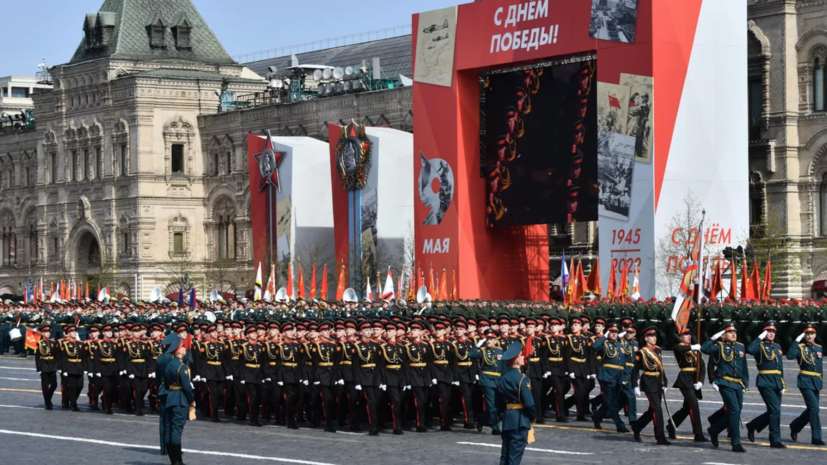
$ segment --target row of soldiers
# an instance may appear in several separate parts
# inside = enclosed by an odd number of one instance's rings
[[[153,364],[161,352],[160,341],[168,329],[186,342],[196,401],[203,415],[220,423],[220,412],[257,426],[271,420],[295,429],[303,421],[331,432],[348,423],[357,432],[365,422],[372,436],[388,426],[397,435],[407,427],[424,433],[435,416],[441,429],[449,431],[456,416],[468,430],[490,425],[494,434],[502,434],[494,394],[503,371],[502,353],[515,343],[532,348],[523,368],[537,408],[536,423],[544,423],[546,410],[553,411],[558,422],[570,422],[569,411],[574,406],[577,421],[592,422],[599,428],[603,418],[611,417],[619,431],[628,431],[619,414],[625,410],[637,440],[645,426],[654,419],[658,444],[668,444],[661,406],[667,382],[658,342],[659,328],[651,326],[642,331],[645,343],[637,343],[635,323],[630,317],[607,324],[606,319],[575,316],[569,319],[548,314],[522,319],[503,314],[494,319],[428,316],[295,320],[221,320],[206,322],[145,325],[141,323],[104,326],[85,342],[77,342],[76,326],[63,327],[66,339],[41,341],[36,352],[39,373],[51,382],[56,371],[68,387],[70,407],[74,410],[85,377],[89,378],[90,403],[94,409],[99,395],[107,413],[113,403],[141,414],[147,390],[152,405]],[[765,385],[769,376],[783,384],[783,370],[770,363],[781,364],[780,345],[768,351],[761,345],[774,340],[778,324],[774,322],[747,348],[728,339],[738,331],[732,322],[702,346],[692,342],[687,330],[673,349],[681,370],[672,387],[679,389],[686,402],[665,427],[672,438],[683,419],[691,418],[696,441],[705,441],[698,404],[705,375],[721,393],[728,408],[711,419],[713,427],[708,431],[716,445],[719,432],[729,426],[734,446],[740,446],[732,427],[744,399],[735,392],[750,385],[744,353],[755,354],[759,370],[758,387]],[[817,407],[821,368],[821,348],[815,342],[815,326],[809,323],[787,356],[798,361],[804,381],[819,382],[814,396],[805,394],[808,409],[792,430],[795,436],[809,422],[813,423],[813,443],[821,442]],[[777,404],[768,402],[767,422],[773,444],[779,444],[780,393]],[[645,393],[650,408],[638,418],[635,399]],[[53,383],[43,382],[47,409],[50,404]],[[766,427],[761,420],[750,424],[750,436]],[[589,397],[598,382],[601,389],[594,399]],[[707,370],[701,352],[711,355]],[[799,388],[813,390],[811,386],[799,379]],[[41,327],[43,335],[53,328]]]

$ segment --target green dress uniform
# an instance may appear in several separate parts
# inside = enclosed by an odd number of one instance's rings
[[[196,405],[188,367],[179,359],[175,356],[166,366],[163,377],[167,393],[165,407],[165,435],[166,449],[173,465],[182,464],[181,441],[184,428],[189,415],[189,407]],[[171,345],[165,353],[174,354],[177,349],[177,345]]]
[[[770,431],[769,435],[771,447],[778,448],[782,447],[780,431],[782,392],[785,388],[782,352],[781,346],[773,341],[766,341],[759,336],[747,346],[747,353],[754,356],[758,371],[758,377],[756,381],[756,385],[767,407],[767,411],[746,424],[749,440],[754,442],[754,431],[760,432],[769,425]],[[766,323],[763,327],[763,331],[777,331],[776,322],[772,321]]]
[[[165,407],[167,398],[168,390],[164,382],[164,377],[167,366],[174,358],[172,354],[166,351],[156,360],[155,375],[154,381],[157,387],[159,422],[160,444],[161,454],[167,454],[166,447],[166,441],[165,426],[167,419],[168,412]],[[180,339],[176,333],[169,333],[161,343],[162,347],[178,346]]]
[[[749,375],[746,357],[746,350],[743,344],[739,342],[728,342],[711,339],[702,344],[701,351],[710,356],[715,366],[716,377],[715,381],[725,405],[726,415],[718,419],[708,430],[713,445],[717,447],[718,443],[717,436],[724,430],[729,428],[731,435],[731,443],[734,451],[744,452],[740,439],[740,415],[743,402],[743,390],[747,389],[749,384]],[[737,331],[737,327],[733,323],[725,325],[722,332]]]
[[[824,445],[819,415],[819,393],[823,386],[823,349],[819,344],[796,341],[788,351],[787,358],[791,360],[796,360],[800,367],[800,371],[797,380],[797,385],[804,399],[807,409],[790,424],[791,436],[794,442],[797,438],[797,434],[809,423],[812,433],[812,443],[818,445]],[[816,326],[809,324],[804,328],[804,333],[817,333]]]
[[[597,375],[604,398],[602,404],[593,417],[594,426],[601,430],[600,423],[608,412],[616,426],[618,432],[628,432],[619,414],[618,400],[623,392],[625,367],[627,359],[619,340],[611,340],[605,335],[595,340],[592,347],[595,353],[601,357],[602,363]],[[618,323],[610,323],[606,329],[607,333],[612,332],[617,335],[619,328]]]
[[[505,371],[498,382],[496,400],[497,409],[502,419],[502,444],[500,465],[518,465],[521,461],[528,440],[532,422],[536,416],[536,408],[531,390],[529,378],[523,374],[516,367]],[[522,350],[522,344],[518,341],[513,343],[503,355],[503,359],[510,360],[517,357]]]
[[[503,350],[496,347],[492,349],[485,347],[482,348],[474,347],[469,354],[469,358],[476,360],[482,360],[481,369],[479,376],[479,384],[482,391],[484,403],[484,410],[487,414],[494,434],[496,435],[501,434],[500,423],[495,402],[496,398],[495,392],[497,388],[497,383],[505,369],[505,364],[502,359]],[[497,338],[497,332],[489,329],[486,333],[486,338]],[[478,418],[478,430],[483,422],[483,417],[481,413]]]

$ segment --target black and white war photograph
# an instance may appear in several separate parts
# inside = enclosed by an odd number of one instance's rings
[[[417,182],[419,195],[422,202],[430,211],[423,225],[435,225],[440,224],[452,200],[454,191],[454,177],[450,165],[443,159],[428,159],[423,152],[419,154],[422,168]]]
[[[599,208],[599,216],[609,217],[621,220],[628,220],[631,200],[631,191],[633,178],[635,137],[602,131],[598,135]]]
[[[590,38],[626,43],[634,43],[636,29],[638,0],[592,0],[590,31]]]

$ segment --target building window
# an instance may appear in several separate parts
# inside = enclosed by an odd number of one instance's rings
[[[813,90],[814,100],[813,105],[814,111],[824,111],[827,109],[825,103],[825,94],[827,94],[827,86],[825,83],[825,66],[827,63],[821,63],[818,57],[814,61]]]
[[[53,248],[55,257],[57,256],[59,252],[59,248],[58,239],[59,238],[55,237],[53,239]]]
[[[130,255],[130,246],[131,248],[130,240],[130,236],[128,232],[127,232],[123,234],[123,246],[122,253],[125,255]]]
[[[759,79],[749,80],[749,85],[748,89],[749,95],[748,107],[749,117],[749,139],[754,140],[760,138],[762,112],[763,108],[763,83]]]
[[[819,231],[821,236],[827,236],[827,174],[825,174],[822,179],[820,186],[819,199],[820,209],[819,213],[820,215],[819,219],[820,225]]]
[[[11,96],[14,98],[29,98],[30,94],[29,93],[29,89],[27,88],[22,88],[12,87],[11,90]]]
[[[8,89],[5,87],[3,87],[2,90],[2,97],[8,97]]]
[[[57,155],[53,152],[50,156],[50,182],[54,185],[57,181]]]
[[[184,234],[180,232],[173,233],[173,251],[176,253],[180,253],[184,252]]]
[[[227,152],[226,157],[226,173],[231,175],[232,171],[232,154],[231,152]]]
[[[220,174],[219,163],[219,156],[218,152],[213,154],[213,159],[214,175],[216,175],[216,176]]]
[[[29,184],[30,168],[26,167],[25,169],[24,167],[24,175],[22,181],[23,188],[24,187],[28,187]]]
[[[156,48],[163,48],[165,43],[164,42],[164,35],[165,29],[163,25],[159,24],[154,25],[150,26],[150,33],[151,47]]]
[[[173,144],[171,148],[172,155],[171,162],[171,169],[172,173],[184,174],[184,144]]]
[[[127,155],[127,144],[120,144],[120,156],[121,176],[127,176],[129,171]]]
[[[37,234],[36,227],[33,223],[29,228],[29,243],[28,258],[30,264],[35,264],[37,259]]]
[[[92,180],[92,175],[91,170],[92,166],[90,157],[90,153],[88,149],[83,149],[83,156],[84,157],[83,164],[83,170],[84,180]]]

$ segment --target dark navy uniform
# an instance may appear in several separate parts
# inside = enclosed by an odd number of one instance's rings
[[[695,442],[705,442],[698,400],[703,398],[701,387],[705,374],[705,366],[702,354],[700,352],[700,345],[693,346],[687,343],[679,343],[674,347],[673,352],[680,370],[673,385],[674,388],[678,388],[684,398],[683,406],[672,416],[673,424],[666,424],[671,439],[676,439],[676,429],[688,416],[691,420]],[[688,334],[689,329],[684,329]]]
[[[165,406],[165,423],[164,427],[165,437],[165,446],[173,465],[182,463],[181,445],[183,430],[189,415],[190,408],[194,408],[195,400],[191,382],[189,368],[179,359],[175,357],[166,365],[163,377],[164,384],[167,390]],[[172,344],[166,353],[174,354],[178,348],[176,344]]]
[[[353,344],[351,352],[352,366],[355,388],[362,391],[365,402],[370,435],[378,435],[377,399],[376,390],[381,385],[381,372],[376,365],[379,361],[381,348],[377,343],[369,339],[363,338]],[[372,327],[372,323],[365,321],[360,326],[360,330],[366,327]]]
[[[754,356],[758,370],[758,377],[756,381],[756,385],[768,410],[746,424],[749,440],[754,443],[754,431],[760,432],[769,425],[769,432],[771,447],[778,448],[786,447],[781,443],[780,427],[781,417],[781,404],[783,391],[786,387],[784,379],[783,359],[781,346],[773,341],[764,340],[764,333],[771,331],[775,333],[777,329],[776,323],[772,321],[764,325],[762,335],[752,341],[746,349],[747,353]]]
[[[241,346],[241,353],[239,363],[239,372],[240,380],[245,390],[249,405],[250,421],[252,426],[261,426],[259,419],[261,401],[261,386],[263,379],[262,363],[265,361],[264,346],[256,341],[251,340],[243,343]],[[257,331],[257,326],[250,326],[245,329],[245,334],[248,335]],[[246,415],[242,412],[242,421]]]
[[[825,445],[822,436],[822,432],[819,415],[819,393],[823,386],[823,347],[813,342],[809,343],[797,340],[791,347],[787,355],[787,359],[794,360],[799,364],[800,370],[797,380],[797,385],[804,399],[807,409],[790,424],[791,436],[795,442],[799,432],[809,423],[812,433],[812,443],[816,445]],[[804,328],[804,334],[817,333],[815,325],[809,324]]]
[[[747,389],[749,384],[749,375],[746,358],[746,349],[742,343],[734,342],[719,341],[714,338],[705,342],[700,350],[711,357],[715,365],[716,377],[715,381],[725,405],[726,411],[726,416],[720,418],[708,429],[713,445],[718,446],[717,436],[725,429],[729,428],[733,450],[737,452],[745,452],[740,440],[740,415],[743,402],[743,390]],[[726,332],[737,331],[737,327],[729,322],[717,336]]]
[[[640,391],[645,394],[649,402],[649,409],[633,423],[632,428],[636,440],[640,442],[640,431],[654,420],[654,432],[658,444],[665,445],[671,444],[664,435],[664,420],[662,408],[663,395],[667,385],[667,379],[662,361],[662,349],[656,345],[648,343],[635,354],[635,371],[634,378],[638,380]],[[657,335],[657,329],[653,326],[643,331],[644,338]]]
[[[405,366],[408,383],[413,393],[414,407],[416,415],[416,432],[427,432],[426,423],[426,415],[429,389],[434,379],[432,362],[433,356],[430,344],[423,339],[410,341],[406,347],[406,361]],[[411,323],[411,329],[424,330],[422,322],[415,321]]]
[[[564,357],[568,343],[568,338],[562,334],[552,334],[544,337],[546,361],[545,365],[546,369],[545,381],[543,389],[547,392],[549,388],[553,390],[553,407],[556,413],[556,418],[558,422],[564,422],[568,421],[566,414],[565,402],[567,367],[567,363]],[[562,324],[558,318],[553,318],[549,321],[549,325],[557,325]]]
[[[536,416],[536,408],[531,390],[531,384],[529,378],[520,372],[518,368],[507,369],[498,383],[496,405],[502,420],[502,444],[500,465],[518,465],[521,461],[526,446],[528,442],[532,422]],[[514,342],[502,357],[507,360],[511,360],[519,356],[523,345],[519,342]]]
[[[621,342],[616,338],[619,328],[618,323],[610,323],[606,329],[607,334],[595,340],[592,347],[596,355],[600,357],[602,363],[597,375],[604,398],[602,404],[593,417],[594,424],[597,429],[601,429],[600,423],[608,412],[616,426],[618,432],[629,432],[620,417],[618,399],[622,395],[626,358],[621,346]],[[615,340],[608,338],[608,333],[614,333]]]
[[[53,407],[51,400],[57,386],[57,372],[60,365],[60,346],[58,342],[54,340],[41,338],[35,351],[35,356],[36,370],[41,379],[41,389],[43,393],[45,408],[50,411]],[[42,335],[48,335],[52,329],[50,325],[42,325],[39,330]]]
[[[468,356],[472,359],[482,360],[479,378],[479,383],[482,390],[485,409],[494,434],[501,434],[500,422],[496,406],[496,392],[497,384],[502,375],[505,370],[505,364],[502,358],[503,351],[499,347],[489,348],[485,346],[481,348],[474,347]],[[494,330],[488,330],[486,333],[486,339],[497,339],[497,332]],[[477,427],[480,431],[482,426],[482,417],[480,416]]]

